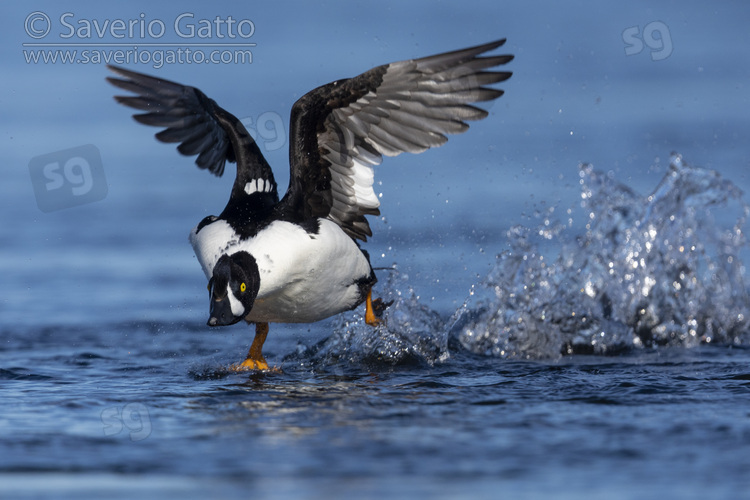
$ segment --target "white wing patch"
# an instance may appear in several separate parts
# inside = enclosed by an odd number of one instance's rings
[[[255,179],[246,183],[244,187],[244,191],[249,195],[250,195],[256,192],[270,192],[273,190],[271,182],[264,179]]]
[[[508,79],[512,73],[505,71],[487,71],[513,60],[513,55],[479,56],[502,45],[506,41],[502,39],[485,44],[419,59],[408,60],[380,66],[351,79],[325,85],[305,95],[294,105],[293,114],[298,117],[292,128],[292,150],[300,150],[310,155],[308,140],[314,132],[320,155],[300,159],[300,165],[293,165],[293,170],[300,179],[313,178],[317,184],[308,191],[323,198],[314,200],[315,207],[329,208],[327,218],[336,223],[352,238],[364,240],[372,234],[365,215],[379,215],[379,201],[373,189],[373,166],[380,164],[384,156],[395,156],[405,152],[418,153],[445,143],[448,135],[465,132],[469,127],[466,121],[484,119],[489,112],[471,104],[500,98],[504,91],[488,86]],[[323,168],[328,168],[328,175],[324,175],[327,184],[320,177]],[[323,194],[330,186],[330,193]]]
[[[370,91],[347,106],[334,109],[325,121],[326,129],[318,134],[318,142],[327,150],[322,156],[329,164],[331,176],[332,205],[329,218],[343,227],[355,238],[369,233],[368,224],[357,219],[362,215],[378,213],[379,201],[373,189],[374,172],[372,167],[381,163],[383,156],[395,156],[404,152],[419,153],[447,142],[446,134],[464,133],[469,127],[463,120],[476,120],[487,116],[487,111],[469,105],[469,103],[497,98],[503,92],[481,86],[506,79],[510,73],[482,73],[482,69],[497,65],[499,60],[468,59],[457,66],[449,64],[435,64],[428,60],[403,61],[389,65],[376,92]]]
[[[341,226],[351,221],[353,207],[355,212],[376,213],[380,203],[373,189],[374,175],[373,166],[381,163],[381,157],[356,144],[354,132],[346,126],[337,128],[338,135],[334,141],[332,132],[327,131],[322,134],[322,138],[330,149],[323,157],[330,163],[329,169],[331,174],[331,186],[333,201],[329,218]],[[341,114],[341,110],[334,110],[333,115]],[[327,135],[332,140],[326,140]]]

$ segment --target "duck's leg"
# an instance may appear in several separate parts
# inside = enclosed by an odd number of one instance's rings
[[[269,324],[264,322],[256,323],[256,333],[246,358],[241,364],[232,367],[239,370],[268,370],[269,367],[262,354],[262,348],[269,331]]]
[[[368,325],[372,326],[376,326],[382,324],[382,320],[377,316],[373,307],[372,292],[372,288],[368,292],[366,299],[366,304],[365,321]]]

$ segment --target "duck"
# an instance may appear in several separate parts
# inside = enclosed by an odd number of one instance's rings
[[[227,162],[236,164],[236,174],[228,202],[220,214],[204,217],[190,233],[189,240],[208,281],[210,327],[228,326],[242,321],[255,326],[255,335],[245,360],[231,367],[240,370],[270,370],[262,351],[271,323],[313,323],[365,304],[364,322],[374,327],[382,323],[383,302],[371,296],[377,279],[366,250],[360,246],[373,234],[366,217],[380,215],[380,202],[373,189],[374,170],[384,158],[407,152],[417,154],[446,143],[448,134],[464,133],[470,126],[465,122],[487,118],[488,111],[472,104],[498,99],[505,91],[491,86],[511,78],[512,72],[500,69],[515,57],[509,54],[486,55],[505,44],[505,38],[472,47],[381,65],[352,78],[342,79],[317,87],[300,97],[291,107],[289,133],[290,184],[282,198],[272,172],[259,147],[242,122],[199,89],[109,64],[107,68],[117,76],[108,76],[106,81],[130,95],[115,95],[116,102],[139,111],[132,117],[141,124],[162,128],[154,137],[162,143],[178,143],[177,151],[185,156],[197,156],[194,164],[216,176],[223,176]]]

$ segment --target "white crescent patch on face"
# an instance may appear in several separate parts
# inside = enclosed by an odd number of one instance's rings
[[[240,300],[236,298],[233,292],[229,286],[227,290],[227,295],[229,300],[232,313],[235,317],[244,317],[245,313],[245,309]]]

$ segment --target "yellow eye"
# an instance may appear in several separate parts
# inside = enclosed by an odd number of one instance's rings
[[[241,283],[240,290],[241,292],[245,292],[246,290],[246,285],[243,281],[243,283]]]

